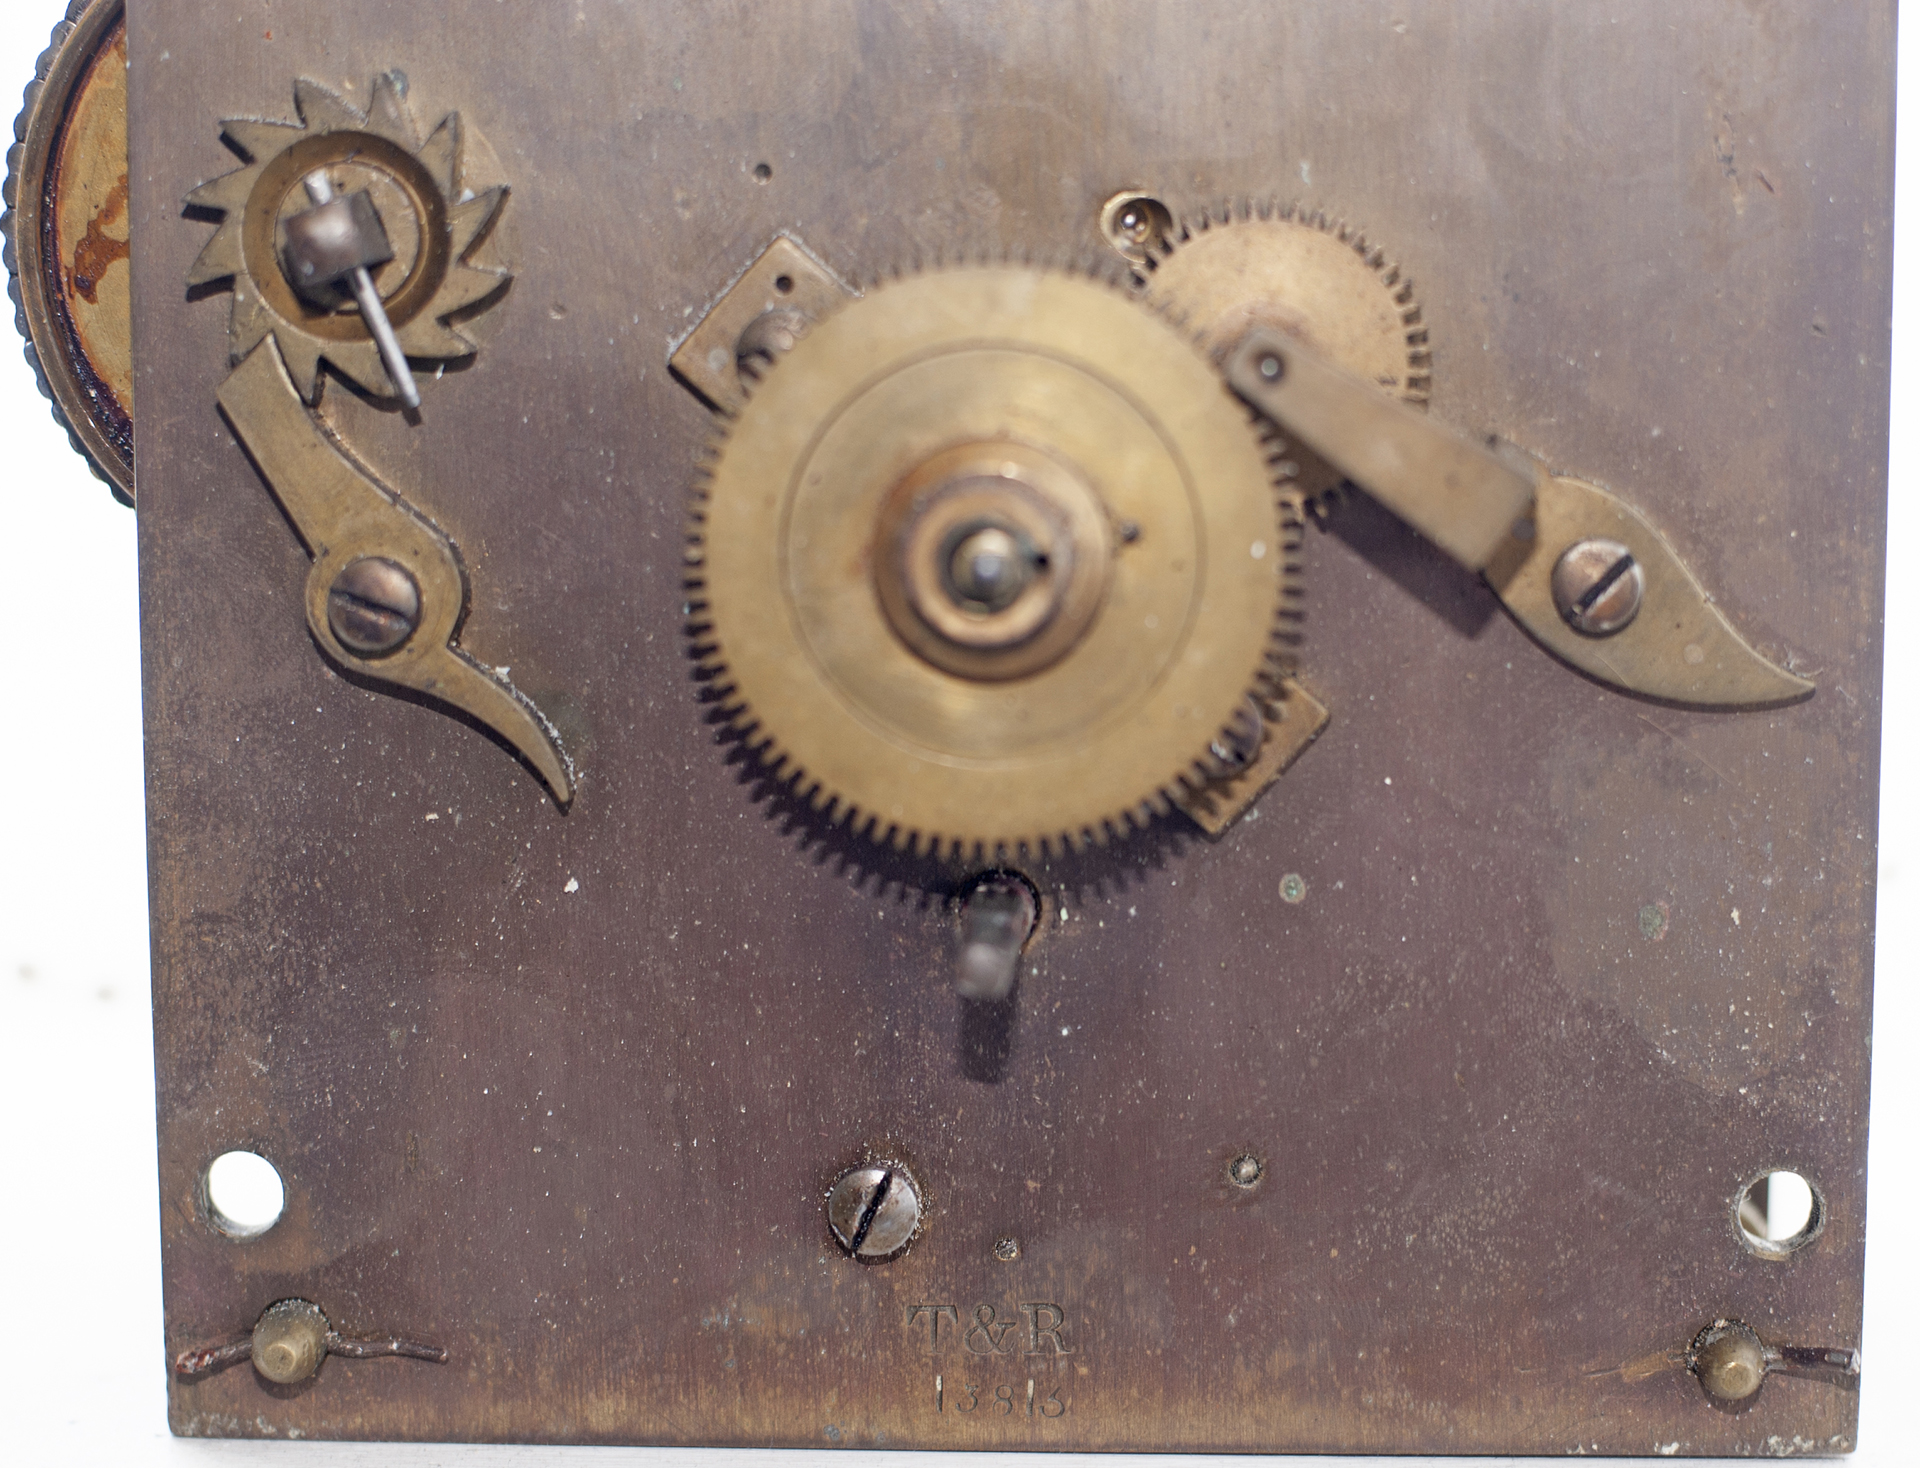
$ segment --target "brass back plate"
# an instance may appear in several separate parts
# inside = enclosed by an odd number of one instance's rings
[[[1700,1328],[1731,1315],[1784,1342],[1859,1343],[1887,409],[1893,4],[1862,0],[1671,4],[1165,4],[616,3],[281,6],[252,26],[198,0],[143,0],[129,12],[141,558],[168,1355],[243,1331],[272,1300],[313,1299],[345,1335],[390,1331],[447,1345],[450,1363],[330,1360],[301,1386],[269,1389],[244,1366],[172,1386],[182,1434],[975,1448],[1757,1453],[1849,1447],[1856,1399],[1830,1383],[1773,1379],[1742,1412],[1713,1408],[1679,1363]],[[683,521],[709,415],[667,366],[691,322],[784,229],[849,281],[933,257],[1097,251],[1102,200],[1144,186],[1185,217],[1224,197],[1301,194],[1392,242],[1431,324],[1435,420],[1503,434],[1594,482],[1625,486],[1757,649],[1819,673],[1811,700],[1759,713],[1693,713],[1619,695],[1543,656],[1486,589],[1360,496],[1307,534],[1304,678],[1333,715],[1326,732],[1217,844],[1175,814],[1127,843],[1030,867],[1045,913],[1010,1005],[965,1007],[945,983],[958,872],[832,830],[718,742],[681,636]],[[476,730],[355,685],[315,656],[298,607],[308,559],[217,413],[228,312],[181,287],[207,232],[179,200],[230,165],[219,119],[282,116],[295,77],[343,89],[402,68],[418,115],[470,118],[512,182],[517,275],[486,350],[410,423],[330,386],[340,432],[454,539],[479,597],[462,644],[549,710],[580,765],[567,814]],[[876,1155],[911,1168],[926,1200],[920,1239],[885,1266],[840,1257],[821,1203],[839,1170]],[[1825,1195],[1823,1234],[1783,1262],[1748,1252],[1731,1222],[1739,1185],[1774,1165],[1802,1169]],[[242,1144],[271,1156],[290,1189],[281,1225],[243,1243],[208,1228],[195,1201],[208,1158]],[[1267,1163],[1251,1190],[1227,1175],[1243,1152]]]

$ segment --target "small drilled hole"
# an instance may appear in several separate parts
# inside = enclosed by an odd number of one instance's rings
[[[215,1158],[204,1173],[203,1186],[208,1216],[216,1228],[233,1238],[250,1238],[268,1231],[280,1218],[285,1206],[285,1186],[276,1168],[265,1158],[250,1151],[230,1151]]]
[[[1743,1187],[1737,1203],[1737,1222],[1745,1244],[1757,1252],[1770,1257],[1783,1257],[1811,1241],[1824,1223],[1819,1195],[1806,1178],[1790,1170],[1776,1170],[1760,1175]]]
[[[764,161],[755,165],[752,171],[753,176],[757,182],[764,184],[770,181],[773,172],[771,166]]]
[[[775,279],[774,286],[776,293],[784,296],[790,294],[794,288],[794,282],[791,276],[782,274]]]

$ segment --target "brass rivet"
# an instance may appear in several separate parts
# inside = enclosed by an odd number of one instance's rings
[[[1759,1390],[1766,1372],[1767,1362],[1763,1345],[1752,1329],[1740,1321],[1720,1320],[1697,1337],[1690,1354],[1689,1365],[1707,1395],[1719,1401],[1736,1402],[1748,1398]]]
[[[294,1384],[314,1375],[325,1352],[329,1322],[317,1306],[301,1299],[277,1301],[262,1313],[252,1332],[252,1362],[261,1375],[279,1384]]]

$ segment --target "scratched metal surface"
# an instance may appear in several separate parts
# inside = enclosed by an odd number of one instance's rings
[[[232,1337],[275,1297],[315,1298],[346,1331],[397,1331],[447,1345],[451,1364],[332,1361],[306,1386],[270,1389],[244,1367],[171,1389],[180,1434],[967,1447],[1730,1453],[1845,1450],[1857,1403],[1832,1385],[1773,1379],[1746,1413],[1713,1410],[1681,1371],[1629,1369],[1732,1313],[1777,1342],[1859,1342],[1886,416],[1893,7],[1887,4],[1546,5],[688,5],[131,3],[141,544],[167,1351]],[[1361,500],[1310,542],[1308,678],[1334,712],[1329,733],[1219,846],[1165,829],[1101,855],[1030,867],[1050,908],[1011,1013],[964,1013],[942,984],[952,877],[822,832],[750,780],[704,720],[680,635],[677,540],[706,414],[664,368],[670,342],[780,227],[851,276],[953,250],[1083,247],[1102,198],[1136,183],[1189,210],[1228,194],[1297,196],[1362,223],[1407,264],[1433,327],[1437,416],[1505,434],[1648,509],[1747,636],[1821,684],[1810,703],[1776,713],[1694,714],[1621,698],[1555,665],[1468,583]],[[458,107],[505,165],[516,282],[478,365],[433,390],[417,427],[328,394],[355,449],[455,533],[476,589],[464,643],[555,712],[583,767],[570,815],[479,731],[334,676],[303,629],[304,554],[217,414],[227,299],[188,300],[180,283],[208,228],[180,213],[187,189],[228,167],[221,116],[289,117],[296,75],[355,90],[397,65],[426,124]],[[932,1204],[924,1238],[885,1268],[837,1258],[818,1203],[835,1170],[872,1147],[912,1162]],[[1729,1223],[1734,1189],[1766,1165],[1799,1166],[1826,1194],[1826,1233],[1785,1264],[1747,1254]],[[291,1190],[283,1224],[247,1245],[215,1235],[196,1210],[199,1169],[236,1144],[273,1157]],[[1224,1161],[1249,1146],[1273,1164],[1259,1192],[1230,1197]]]

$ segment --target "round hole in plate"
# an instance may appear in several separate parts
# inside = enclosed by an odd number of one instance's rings
[[[1824,1224],[1821,1196],[1806,1177],[1792,1170],[1774,1169],[1753,1178],[1742,1188],[1736,1203],[1736,1221],[1744,1243],[1755,1252],[1769,1258],[1782,1258],[1812,1241]]]
[[[763,184],[771,180],[773,170],[768,163],[762,162],[756,164],[752,170],[752,174],[755,180]]]
[[[232,1238],[243,1239],[261,1235],[276,1224],[285,1208],[285,1187],[279,1172],[266,1158],[252,1151],[236,1150],[221,1154],[210,1163],[203,1177],[203,1189],[208,1215],[215,1227]]]
[[[790,275],[782,274],[775,279],[774,286],[776,293],[783,296],[791,293],[794,288],[794,281]]]

